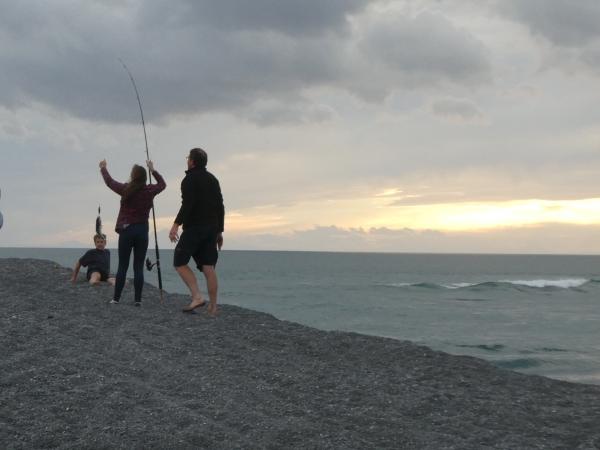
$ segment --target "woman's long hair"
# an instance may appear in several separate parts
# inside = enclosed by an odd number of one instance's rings
[[[130,179],[122,195],[122,201],[126,201],[134,194],[143,189],[146,184],[147,179],[147,175],[146,171],[143,167],[138,165],[134,165],[131,171]]]

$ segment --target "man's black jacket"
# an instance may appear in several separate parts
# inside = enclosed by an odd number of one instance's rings
[[[181,207],[174,222],[183,225],[183,229],[195,225],[212,225],[216,227],[218,232],[224,232],[224,206],[223,199],[219,183],[216,177],[210,173],[204,168],[193,168],[186,171],[186,175],[181,183],[182,203]]]

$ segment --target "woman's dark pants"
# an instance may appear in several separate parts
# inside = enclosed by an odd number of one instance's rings
[[[144,263],[148,246],[148,223],[142,224],[132,224],[120,232],[118,244],[119,262],[115,285],[114,300],[120,300],[121,294],[124,287],[130,259],[131,251],[133,250],[134,259],[133,263],[134,277],[135,301],[141,303],[141,297],[144,280]]]

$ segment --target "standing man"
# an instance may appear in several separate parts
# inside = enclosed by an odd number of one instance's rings
[[[182,310],[186,312],[193,312],[196,308],[204,306],[206,302],[201,295],[195,275],[188,265],[189,259],[193,258],[198,269],[203,273],[206,280],[209,299],[208,313],[214,316],[217,312],[218,281],[215,269],[218,257],[218,250],[221,250],[223,244],[224,218],[224,206],[221,190],[217,178],[206,170],[207,160],[207,153],[198,147],[189,151],[187,159],[188,170],[181,184],[182,204],[169,234],[170,242],[178,242],[174,254],[174,266],[191,293],[191,303]],[[177,231],[182,224],[183,231],[180,238]]]

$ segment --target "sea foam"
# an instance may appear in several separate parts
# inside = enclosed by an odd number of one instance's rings
[[[569,289],[578,288],[593,280],[583,278],[566,278],[562,279],[541,279],[523,280],[525,279],[513,280],[508,279],[495,281],[467,282],[443,283],[424,282],[414,283],[403,282],[384,284],[389,287],[404,288],[414,287],[418,288],[439,289],[456,289],[481,288],[485,287],[490,289],[494,288],[511,286],[516,287],[521,286],[540,289],[549,288]]]
[[[582,278],[565,278],[567,279],[547,280],[549,279],[525,280],[502,280],[499,282],[538,288],[542,288],[551,287],[567,289],[575,288],[580,287],[589,282],[590,280]]]

